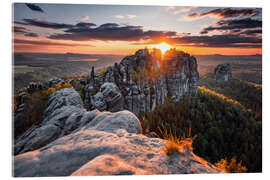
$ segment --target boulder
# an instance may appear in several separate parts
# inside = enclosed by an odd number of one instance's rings
[[[124,100],[124,99],[119,89],[116,85],[117,84],[111,83],[105,83],[101,86],[100,90],[103,95],[104,98],[107,105],[107,110],[111,112],[116,112],[122,110],[123,110]]]
[[[214,71],[214,75],[216,80],[219,81],[230,81],[228,80],[232,79],[232,69],[230,64],[220,64],[218,65],[217,65]]]
[[[99,109],[97,110],[103,111],[107,109],[107,107],[104,96],[103,95],[101,92],[97,92],[94,96],[91,96],[91,104],[94,109]]]
[[[123,110],[124,100],[124,99],[119,89],[114,83],[110,83],[106,82],[101,86],[100,90],[97,94],[92,97],[91,102],[93,106],[95,109],[99,109],[101,111],[106,110],[112,112],[116,112],[122,110]]]
[[[65,176],[115,175],[163,174],[203,173],[219,173],[224,171],[217,168],[201,158],[195,155],[189,147],[184,143],[178,147],[178,151],[169,156],[164,153],[164,149],[168,141],[156,138],[150,138],[141,134],[141,127],[140,122],[136,116],[132,113],[127,111],[121,111],[116,113],[104,112],[96,116],[88,114],[84,116],[95,118],[88,122],[83,126],[77,128],[77,130],[65,136],[59,138],[41,148],[15,156],[14,159],[14,176],[19,177]]]

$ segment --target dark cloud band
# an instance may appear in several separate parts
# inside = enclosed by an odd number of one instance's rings
[[[242,17],[247,16],[252,17],[258,15],[261,11],[261,9],[256,8],[250,9],[252,8],[240,8],[236,9],[228,8],[219,8],[203,13],[192,13],[187,16],[189,18],[195,18],[207,16],[215,16],[221,18],[239,17]]]
[[[201,30],[200,34],[206,34],[211,31],[219,31],[236,30],[234,31],[241,30],[255,28],[261,28],[262,26],[262,22],[261,20],[257,20],[249,18],[244,18],[246,19],[237,19],[221,20],[215,23],[215,25],[209,26]]]
[[[26,6],[33,11],[43,12],[41,13],[45,12],[38,6],[34,4],[28,3],[26,3]]]

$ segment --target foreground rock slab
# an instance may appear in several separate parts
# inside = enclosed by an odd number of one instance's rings
[[[100,175],[121,175],[144,174],[171,174],[194,173],[219,173],[221,171],[192,153],[188,148],[183,147],[183,153],[177,153],[171,156],[166,156],[163,151],[166,141],[158,138],[149,138],[143,135],[134,133],[130,133],[125,129],[116,129],[111,133],[112,129],[106,129],[106,131],[98,131],[99,123],[94,126],[87,126],[76,132],[60,138],[40,149],[15,156],[14,161],[14,175],[18,177],[41,176],[67,176],[72,175],[77,176]],[[128,116],[135,116],[129,112],[119,112],[118,114],[124,113]],[[116,120],[120,121],[121,119]]]
[[[182,145],[178,147],[178,151],[168,156],[164,152],[167,141],[159,138],[150,138],[142,135],[142,128],[139,119],[131,112],[126,110],[113,113],[105,111],[101,112],[95,110],[87,112],[82,108],[80,100],[73,88],[68,88],[55,93],[51,96],[45,113],[45,117],[40,127],[34,126],[21,137],[17,141],[15,148],[20,148],[19,154],[14,157],[14,176],[19,177],[67,176],[113,175],[163,174],[203,173],[218,173],[224,172],[192,153],[190,146]]]

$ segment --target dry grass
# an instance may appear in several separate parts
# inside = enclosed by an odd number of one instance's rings
[[[192,142],[194,141],[197,136],[191,137],[191,128],[189,128],[188,133],[188,134],[183,136],[177,137],[177,135],[172,133],[170,129],[169,132],[166,128],[162,128],[164,129],[163,131],[159,128],[160,131],[163,137],[163,138],[167,140],[167,142],[164,148],[163,149],[164,153],[168,156],[178,153],[184,154],[186,150],[186,148],[190,151],[194,150],[193,149],[192,146]]]

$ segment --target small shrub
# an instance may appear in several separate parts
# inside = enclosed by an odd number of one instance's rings
[[[227,159],[221,159],[219,162],[215,163],[215,166],[229,173],[244,173],[248,170],[247,169],[246,167],[242,165],[242,161],[241,160],[238,164],[235,157],[234,157],[230,160],[232,161],[228,161]]]
[[[184,147],[186,147],[190,150],[192,150],[192,144],[193,140],[198,136],[191,137],[191,129],[189,129],[189,132],[187,136],[188,137],[182,136],[179,138],[178,139],[177,135],[172,133],[170,129],[169,133],[167,129],[165,129],[162,131],[159,127],[159,129],[161,133],[163,138],[167,140],[167,144],[166,145],[163,149],[164,153],[168,156],[172,155],[176,153],[183,153],[185,152]],[[163,124],[162,127],[164,127]]]
[[[106,69],[107,71],[107,67],[103,67],[105,68],[101,68],[97,70],[98,75],[99,74],[101,74],[105,73]]]
[[[55,86],[56,89],[59,90],[63,87],[62,86],[61,83],[57,83]]]
[[[65,82],[62,86],[64,88],[69,88],[73,86],[69,83],[69,82]]]
[[[14,112],[17,108],[19,103],[18,102],[18,94],[14,94],[13,97],[12,109]]]
[[[56,91],[56,89],[54,88],[49,88],[46,90],[44,90],[41,92],[44,96],[45,97],[48,99],[48,98],[52,93]]]

